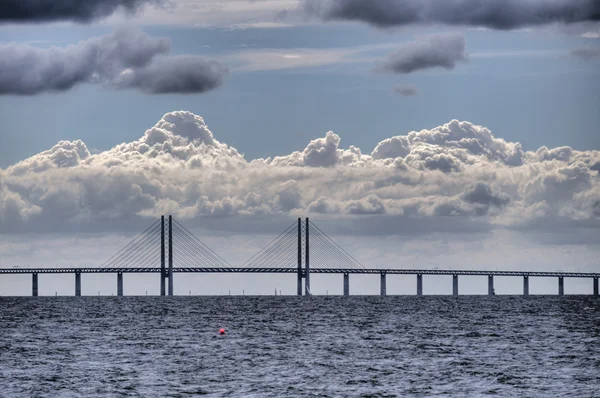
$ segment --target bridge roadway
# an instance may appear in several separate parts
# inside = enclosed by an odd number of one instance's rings
[[[529,277],[558,277],[558,295],[564,295],[564,278],[593,278],[593,295],[599,297],[599,283],[600,273],[596,273],[553,271],[514,271],[430,269],[380,269],[352,268],[343,269],[337,268],[316,268],[302,269],[287,267],[276,268],[244,267],[171,267],[167,268],[159,267],[103,268],[41,268],[20,268],[14,267],[0,269],[0,274],[32,274],[32,296],[38,296],[38,274],[62,274],[71,273],[75,274],[75,296],[81,296],[81,274],[117,273],[117,296],[123,296],[123,273],[161,273],[161,295],[165,295],[165,279],[169,280],[168,295],[173,295],[173,273],[296,273],[298,277],[298,295],[302,295],[302,279],[305,279],[306,294],[310,294],[308,283],[310,273],[323,274],[343,274],[343,294],[347,297],[350,293],[350,285],[349,278],[350,274],[380,274],[380,292],[381,296],[386,296],[386,274],[406,274],[417,275],[417,296],[423,295],[423,275],[452,275],[452,296],[458,296],[459,292],[458,275],[488,276],[488,295],[495,295],[494,282],[494,276],[510,276],[523,278],[523,295],[529,295]]]
[[[311,268],[309,273],[326,274],[384,274],[435,275],[458,275],[481,276],[560,277],[591,278],[600,278],[600,273],[549,271],[511,271],[489,270],[413,269],[348,269],[326,268]],[[87,273],[161,273],[161,267],[102,268],[44,268],[38,267],[36,268],[0,268],[0,274],[31,274],[35,273],[42,274]],[[200,267],[173,267],[172,272],[177,273],[297,273],[299,269],[286,267],[276,268],[253,268],[231,267],[216,267],[212,268]]]

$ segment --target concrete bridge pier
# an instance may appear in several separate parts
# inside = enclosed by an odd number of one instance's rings
[[[421,274],[417,274],[417,296],[422,296],[423,294],[423,275]]]
[[[453,296],[457,296],[459,295],[458,284],[458,275],[454,274],[453,277]]]
[[[386,273],[381,273],[380,276],[380,295],[382,296],[386,296]]]
[[[491,295],[495,295],[494,282],[494,277],[493,275],[489,275],[488,278],[488,295],[493,296]]]
[[[122,272],[118,272],[117,275],[117,296],[123,296],[123,274]]]
[[[523,275],[523,294],[524,296],[528,296],[529,294],[529,276],[525,275],[524,277]]]
[[[81,273],[80,271],[76,271],[75,274],[75,296],[81,296]]]
[[[38,295],[38,273],[33,273],[32,276],[32,296],[37,297]]]
[[[345,296],[349,296],[349,275],[348,273],[344,273],[343,276],[343,295]]]
[[[599,296],[599,279],[598,277],[594,277],[593,280],[593,295],[597,297]]]
[[[562,276],[558,278],[558,293],[560,296],[564,295],[564,276],[563,278]]]

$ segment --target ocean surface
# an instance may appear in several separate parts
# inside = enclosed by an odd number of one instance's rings
[[[580,296],[531,296],[391,297],[245,297],[60,297],[0,298],[0,397],[82,397],[86,396],[137,397],[237,396],[246,397],[353,397],[434,396],[475,397],[492,395],[506,397],[600,397],[600,299]],[[220,328],[227,330],[224,336],[217,335]]]

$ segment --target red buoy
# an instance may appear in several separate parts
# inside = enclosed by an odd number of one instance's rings
[[[225,330],[226,329],[222,328],[219,330],[219,334],[224,335],[225,334]]]

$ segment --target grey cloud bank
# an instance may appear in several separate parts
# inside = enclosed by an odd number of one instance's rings
[[[468,56],[465,51],[465,40],[463,34],[449,34],[445,35],[434,35],[421,38],[415,41],[401,46],[394,52],[390,54],[386,60],[378,64],[375,68],[376,71],[388,73],[405,74],[411,73],[416,71],[439,67],[449,70],[454,69],[458,62],[468,62]]]
[[[600,20],[600,3],[596,0],[488,0],[484,1],[478,0],[377,0],[373,1],[355,0],[303,0],[301,7],[305,13],[327,20],[338,20],[359,21],[382,27],[402,26],[412,24],[440,24],[485,27],[504,30],[555,23],[568,24]]]
[[[52,148],[0,171],[0,232],[41,231],[65,228],[85,229],[89,225],[147,220],[162,214],[172,214],[182,220],[201,220],[202,225],[214,225],[223,230],[235,230],[242,225],[270,220],[314,214],[352,228],[353,218],[360,218],[366,234],[423,233],[457,231],[472,232],[495,228],[526,228],[531,225],[560,229],[584,223],[588,229],[600,227],[600,151],[578,151],[565,147],[524,152],[520,144],[497,138],[487,128],[454,120],[444,125],[392,137],[380,142],[370,154],[363,154],[358,147],[340,148],[341,137],[332,132],[311,141],[304,149],[284,156],[248,161],[236,149],[218,141],[200,116],[187,112],[169,112],[139,139],[93,155],[81,141],[61,141]]]
[[[151,94],[176,93],[201,93],[215,88],[222,84],[228,69],[214,61],[207,61],[195,56],[169,56],[170,40],[162,38],[154,38],[140,31],[128,29],[121,29],[109,35],[93,38],[64,48],[54,47],[44,49],[12,43],[0,45],[0,95],[34,95],[46,92],[59,92],[68,90],[82,83],[102,84],[118,88],[135,88]]]
[[[0,5],[0,22],[16,22],[20,23],[35,22],[67,21],[85,22],[89,22],[96,19],[108,16],[121,9],[129,13],[133,13],[145,4],[160,5],[167,2],[164,0],[3,0]]]

